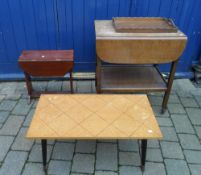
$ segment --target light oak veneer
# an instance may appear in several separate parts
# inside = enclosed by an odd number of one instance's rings
[[[154,64],[169,63],[178,60],[184,50],[186,45],[187,39],[186,35],[180,31],[173,33],[120,33],[116,32],[114,28],[111,20],[95,20],[96,38],[96,52],[98,56],[102,61],[110,63],[121,64]]]
[[[30,139],[161,139],[162,135],[147,97],[146,95],[81,95],[41,95],[39,101],[26,137]]]

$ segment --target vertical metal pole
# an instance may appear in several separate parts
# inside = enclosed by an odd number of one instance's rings
[[[172,86],[174,78],[174,77],[176,70],[176,68],[178,61],[179,60],[172,62],[170,73],[167,85],[167,89],[164,96],[162,106],[162,111],[160,112],[164,113],[167,108],[167,105],[168,101]]]
[[[147,140],[141,140],[141,168],[143,172],[145,168],[146,156],[147,144]]]
[[[42,148],[42,152],[43,166],[44,171],[46,172],[47,170],[46,161],[47,163],[47,140],[43,139],[41,141]]]

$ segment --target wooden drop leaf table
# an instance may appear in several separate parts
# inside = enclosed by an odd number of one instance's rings
[[[141,167],[144,169],[146,157],[147,139],[162,139],[162,134],[154,115],[150,104],[146,95],[105,95],[101,94],[87,95],[77,95],[73,94],[65,95],[59,95],[41,95],[31,123],[26,136],[29,139],[38,139],[42,140],[42,152],[44,169],[46,170],[47,144],[47,139],[124,139],[136,139],[141,140],[141,146],[140,150],[141,160]]]
[[[42,92],[34,91],[31,81],[31,77],[59,77],[64,76],[68,73],[70,73],[70,79],[71,93],[73,93],[72,71],[73,70],[74,60],[74,51],[72,50],[33,50],[31,51],[23,51],[18,61],[19,65],[24,72],[28,93],[30,97],[30,99],[35,97],[39,97],[41,93],[59,93],[57,92]]]
[[[97,56],[96,79],[96,88],[98,93],[119,92],[151,92],[160,91],[165,92],[162,104],[162,112],[164,112],[167,108],[168,101],[171,90],[178,61],[185,48],[187,41],[187,36],[178,29],[174,24],[170,24],[171,20],[160,18],[115,18],[112,20],[95,20],[96,40],[96,52]],[[158,68],[158,65],[167,63],[171,63],[171,67],[168,81],[166,82]]]

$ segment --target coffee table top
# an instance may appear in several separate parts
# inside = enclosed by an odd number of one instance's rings
[[[159,127],[154,115],[148,99],[146,95],[102,95],[104,94],[84,95],[41,95],[34,115],[26,137],[32,139],[161,139],[162,135]]]

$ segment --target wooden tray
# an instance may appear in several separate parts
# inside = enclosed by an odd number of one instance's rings
[[[116,32],[123,33],[174,33],[178,31],[177,27],[175,25],[171,19],[163,18],[143,18],[139,17],[141,18],[113,18],[113,24],[116,31]]]

